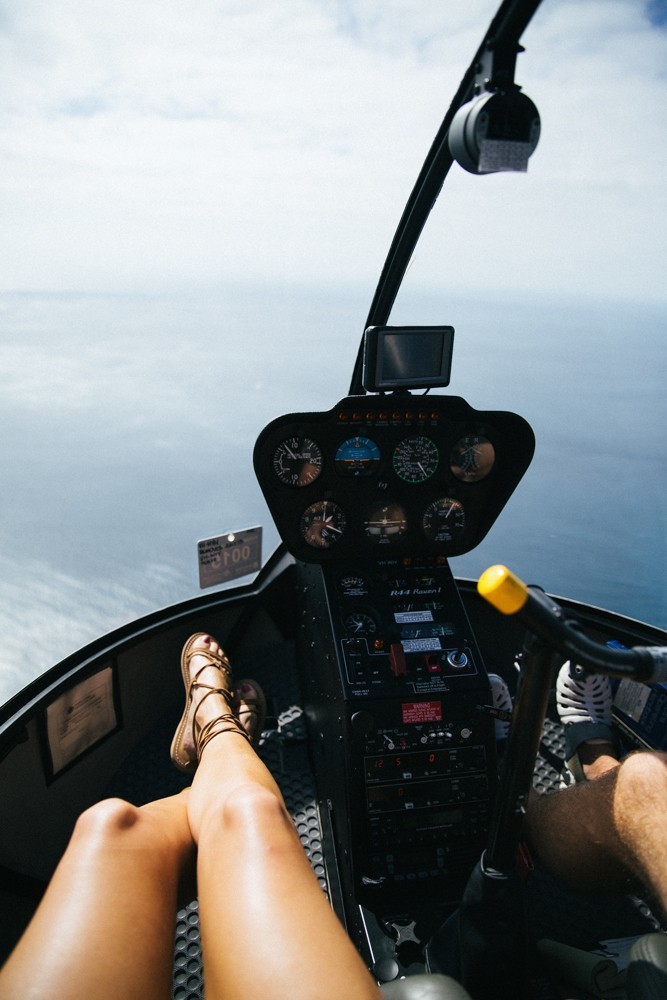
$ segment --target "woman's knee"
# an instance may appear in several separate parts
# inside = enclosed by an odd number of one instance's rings
[[[83,812],[79,817],[75,826],[73,839],[94,843],[106,844],[126,836],[129,831],[134,831],[140,821],[140,810],[135,806],[119,798],[111,798],[100,801]]]
[[[278,833],[291,828],[291,821],[280,799],[271,790],[251,782],[239,785],[223,802],[219,813],[222,824],[229,829],[240,830],[263,837],[270,837],[272,833]]]

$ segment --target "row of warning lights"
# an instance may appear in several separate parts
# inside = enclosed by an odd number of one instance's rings
[[[375,411],[343,411],[338,412],[338,423],[360,422],[364,421],[368,423],[393,421],[398,422],[411,422],[416,420],[420,422],[433,421],[438,421],[441,415],[437,410],[428,412],[423,410],[417,411],[409,410],[401,411],[397,410],[389,411],[385,410]]]

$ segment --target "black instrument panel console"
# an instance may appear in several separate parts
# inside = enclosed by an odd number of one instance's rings
[[[284,544],[301,561],[322,563],[352,558],[382,558],[406,555],[453,556],[472,550],[486,535],[529,465],[534,451],[534,433],[522,417],[506,411],[476,411],[459,396],[347,396],[327,412],[287,414],[271,422],[260,434],[254,450],[254,465],[257,478]]]

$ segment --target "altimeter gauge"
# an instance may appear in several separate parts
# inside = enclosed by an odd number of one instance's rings
[[[302,536],[307,544],[315,548],[328,549],[339,541],[345,531],[347,523],[343,510],[336,504],[331,501],[318,501],[307,508],[303,513],[300,520],[300,529]]]
[[[282,441],[276,448],[273,458],[273,469],[279,480],[289,486],[301,487],[309,485],[317,479],[322,469],[322,453],[319,445],[308,437],[292,436]]]
[[[485,478],[493,468],[495,460],[495,451],[491,442],[484,435],[471,433],[461,438],[453,448],[450,457],[450,467],[453,474],[460,480],[464,482],[477,482]]]
[[[447,497],[443,497],[432,502],[424,511],[422,525],[426,537],[437,543],[446,543],[455,541],[465,529],[465,511],[463,505],[457,500]]]
[[[402,537],[407,528],[407,518],[404,508],[400,505],[395,503],[377,504],[370,510],[364,522],[365,533],[369,540],[378,544],[390,544]]]
[[[399,477],[406,482],[415,484],[424,482],[434,474],[438,466],[439,458],[439,452],[437,447],[431,439],[423,435],[419,435],[406,438],[397,445],[393,454],[392,463],[394,470]]]

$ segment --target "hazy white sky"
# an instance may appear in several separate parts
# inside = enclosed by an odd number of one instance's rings
[[[334,285],[353,282],[372,289],[408,193],[456,86],[497,4],[493,0],[144,0],[0,0],[0,287],[5,289],[158,290],[240,280]],[[438,216],[410,280],[428,284],[476,282],[482,248],[489,287],[501,287],[509,274],[527,289],[666,298],[665,181],[667,170],[666,0],[547,0],[526,35],[516,78],[541,109],[543,137],[526,176],[471,178],[458,169],[451,198]],[[448,269],[440,241],[447,226],[456,237],[456,271]]]

